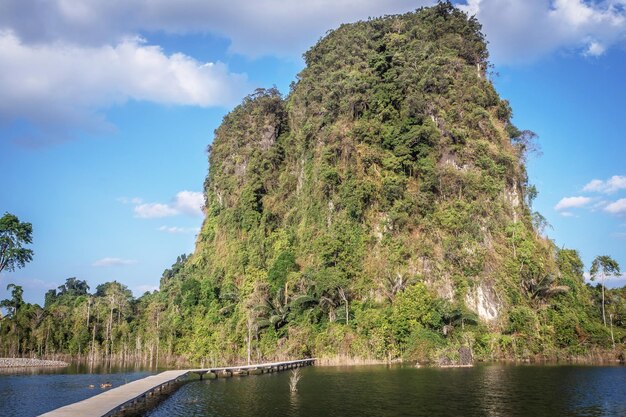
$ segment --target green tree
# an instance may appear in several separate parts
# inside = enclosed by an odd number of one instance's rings
[[[103,283],[97,286],[95,296],[104,299],[108,305],[108,322],[106,325],[105,350],[105,358],[112,354],[115,340],[116,332],[119,328],[123,317],[125,317],[130,305],[133,300],[132,292],[124,285],[116,281]],[[114,313],[117,312],[116,328],[114,328]]]
[[[73,296],[88,295],[89,287],[86,281],[77,279],[76,277],[67,278],[65,284],[58,287],[58,297],[66,294]]]
[[[590,272],[591,280],[595,282],[596,278],[601,280],[602,301],[602,314],[604,326],[606,327],[605,302],[605,281],[607,277],[620,274],[620,268],[618,263],[609,256],[603,255],[605,256],[598,256],[593,260]]]
[[[7,299],[0,301],[0,307],[7,308],[9,317],[15,316],[20,307],[24,304],[23,297],[23,289],[20,285],[10,284],[7,287],[7,291],[11,290],[11,299]]]
[[[294,254],[290,251],[283,251],[278,257],[268,272],[268,280],[270,284],[272,293],[276,293],[279,289],[284,288],[289,273],[297,271],[298,269]]]
[[[57,293],[55,289],[50,289],[45,293],[44,300],[44,307],[47,308],[51,306],[57,299]]]
[[[7,342],[9,342],[10,346],[11,355],[18,355],[20,351],[21,340],[25,329],[28,332],[28,325],[24,323],[22,311],[25,304],[23,300],[23,290],[21,286],[13,284],[9,284],[6,291],[11,290],[11,298],[0,301],[0,308],[6,308],[8,313],[6,318],[8,321],[8,332],[7,336],[14,336],[12,337],[7,337]]]
[[[442,318],[439,309],[438,302],[423,283],[417,283],[408,287],[398,295],[394,301],[391,319],[396,335],[398,341],[402,344],[407,342],[411,333],[415,332],[420,328],[436,328],[440,327]]]
[[[23,223],[14,215],[6,212],[0,220],[0,273],[4,270],[13,271],[17,268],[23,268],[26,263],[31,261],[33,256],[33,251],[27,248],[23,248],[23,245],[32,243],[32,225],[29,223]]]

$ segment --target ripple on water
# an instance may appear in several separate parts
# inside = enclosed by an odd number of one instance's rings
[[[107,373],[71,373],[79,371],[75,369],[61,369],[55,370],[49,369],[21,368],[12,372],[8,371],[0,374],[0,417],[25,417],[36,416],[59,407],[85,399],[104,391],[99,385],[108,382],[114,387],[148,376],[154,372],[138,371]]]
[[[318,416],[322,417],[345,416],[530,416],[626,416],[626,367],[546,366],[519,366],[485,365],[472,368],[444,369],[414,368],[406,366],[326,367],[303,368],[298,393],[289,393],[289,372],[255,376],[192,382],[185,385],[150,413],[150,417],[179,416]]]

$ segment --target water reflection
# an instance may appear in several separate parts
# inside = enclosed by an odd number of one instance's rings
[[[289,372],[283,373],[194,382],[186,385],[149,414],[153,417],[168,416],[319,416],[323,417],[344,416],[586,416],[626,416],[626,367],[534,366],[516,366],[486,365],[473,368],[443,369],[374,366],[343,368],[327,368],[321,367],[303,368],[297,393],[291,394],[289,387]]]
[[[189,382],[149,414],[154,417],[167,416],[318,416],[322,417],[347,416],[612,416],[626,416],[626,367],[544,366],[520,366],[484,365],[471,368],[446,369],[416,368],[405,366],[319,367],[302,368],[297,392],[292,394],[289,385],[290,372]],[[101,392],[100,384],[108,380],[114,387],[156,372],[136,367],[125,367],[107,364],[90,366],[83,363],[64,368],[15,369],[0,375],[0,416],[33,416]]]
[[[102,364],[95,364],[91,366],[85,363],[78,363],[62,368],[12,368],[4,369],[0,375],[0,417],[22,417],[35,416],[59,407],[88,398],[103,391],[99,385],[108,382],[114,387],[151,375],[155,371],[143,370],[140,366],[124,367],[120,365]]]
[[[290,392],[290,411],[292,415],[297,415],[299,410],[299,399],[298,392],[296,391],[294,392]]]

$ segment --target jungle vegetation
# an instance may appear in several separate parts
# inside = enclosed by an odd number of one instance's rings
[[[275,88],[256,90],[225,117],[209,148],[209,173],[204,185],[206,216],[193,254],[181,256],[162,276],[159,290],[135,299],[125,286],[115,281],[98,286],[93,294],[85,282],[73,278],[47,294],[44,307],[22,303],[20,287],[13,286],[13,298],[3,303],[10,308],[0,327],[0,354],[67,353],[99,357],[176,358],[211,364],[293,357],[354,357],[386,360],[401,359],[425,361],[455,360],[460,347],[470,348],[477,359],[521,358],[589,355],[598,350],[624,349],[626,289],[604,290],[604,278],[620,270],[606,258],[599,259],[590,273],[602,282],[596,287],[585,284],[583,264],[576,250],[560,248],[542,235],[547,221],[531,208],[538,189],[529,183],[524,162],[537,147],[534,133],[514,127],[509,103],[499,97],[490,79],[487,47],[479,22],[446,2],[414,12],[343,25],[331,31],[304,55],[306,65],[285,97]]]

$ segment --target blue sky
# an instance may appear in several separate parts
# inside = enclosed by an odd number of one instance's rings
[[[11,282],[24,286],[27,301],[42,302],[45,291],[74,276],[87,280],[93,290],[99,283],[116,279],[128,285],[135,295],[157,288],[160,275],[181,253],[191,253],[201,221],[202,185],[208,169],[206,149],[223,116],[254,88],[276,86],[285,93],[303,65],[301,54],[328,30],[343,22],[408,11],[433,2],[398,0],[312,0],[305,3],[276,0],[201,1],[131,0],[125,2],[56,0],[43,3],[32,0],[4,0],[0,6],[0,158],[3,190],[0,194],[0,212],[8,211],[33,224],[35,259],[23,269],[0,275],[0,299],[6,297],[5,285]],[[529,159],[528,170],[540,193],[534,205],[553,226],[546,232],[560,246],[579,249],[587,268],[595,255],[610,254],[626,269],[626,116],[624,75],[626,68],[626,0],[595,1],[567,0],[471,0],[456,2],[483,23],[495,72],[493,80],[501,96],[510,100],[517,126],[538,133],[543,155]]]

